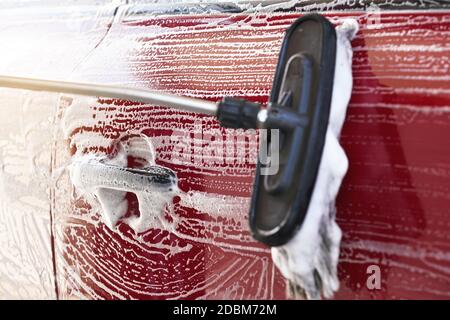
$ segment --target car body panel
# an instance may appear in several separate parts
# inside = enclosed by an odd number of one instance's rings
[[[52,186],[57,173],[53,169],[51,163],[57,124],[56,112],[59,99],[57,94],[40,93],[0,88],[0,205],[0,298],[23,299],[53,299],[57,297],[54,260],[51,210]],[[0,73],[14,75],[61,79],[67,78],[105,36],[114,16],[115,7],[107,6],[100,8],[33,8],[3,8],[7,3],[1,3],[0,24],[1,54]]]
[[[92,99],[63,95],[56,104],[54,143],[51,152],[51,171],[63,170],[55,183],[49,185],[53,233],[57,298],[156,299],[179,298],[286,299],[284,279],[272,263],[269,249],[255,242],[249,234],[247,219],[257,148],[257,133],[220,129],[217,122],[209,117],[160,107],[108,99]],[[382,299],[429,298],[447,299],[450,295],[449,204],[450,151],[446,138],[450,132],[449,56],[450,10],[382,11],[372,14],[361,11],[333,11],[324,13],[335,25],[350,17],[360,22],[360,30],[353,42],[354,54],[353,65],[354,89],[340,141],[350,160],[349,170],[337,199],[337,220],[344,234],[339,265],[340,290],[335,297],[339,299],[372,298]],[[228,13],[221,12],[169,14],[120,6],[106,34],[70,75],[72,80],[120,84],[158,90],[216,101],[226,95],[239,96],[263,103],[267,101],[283,32],[301,13],[284,12]],[[134,136],[147,137],[156,152],[156,163],[172,169],[177,173],[181,194],[174,199],[173,216],[180,222],[175,233],[155,229],[137,236],[124,222],[114,232],[101,222],[101,212],[73,188],[66,168],[76,151],[114,158],[118,143]],[[379,266],[381,273],[381,289],[371,289],[367,286],[368,266]],[[215,151],[218,145],[228,141],[239,141],[230,159]],[[138,207],[135,198],[129,198],[129,214]],[[199,126],[204,130],[202,136],[193,136],[192,131]],[[222,141],[212,140],[213,133],[222,136]]]

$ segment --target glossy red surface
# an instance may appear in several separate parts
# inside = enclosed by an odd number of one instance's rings
[[[350,166],[337,201],[337,216],[344,235],[339,266],[340,289],[335,298],[450,298],[450,151],[448,140],[450,133],[449,43],[450,15],[448,11],[383,12],[376,24],[367,25],[367,16],[363,13],[327,15],[335,23],[346,17],[356,17],[360,23],[360,31],[352,44],[355,52],[353,61],[354,91],[341,138],[341,142],[350,160]],[[95,104],[81,106],[90,110],[94,121],[71,133],[73,137],[80,133],[93,132],[107,138],[107,148],[92,143],[83,152],[113,155],[118,140],[137,133],[150,137],[155,146],[158,163],[176,171],[182,192],[202,192],[211,204],[198,207],[176,198],[174,214],[182,220],[177,235],[161,230],[151,230],[139,237],[124,223],[114,233],[101,223],[93,223],[83,217],[92,214],[90,206],[82,200],[73,201],[68,210],[56,211],[57,280],[60,298],[79,296],[98,298],[191,298],[272,299],[285,298],[284,280],[271,262],[269,250],[251,239],[246,222],[254,165],[224,162],[223,155],[210,155],[216,160],[215,164],[194,162],[197,156],[215,144],[204,137],[181,152],[187,157],[181,164],[173,161],[174,143],[169,136],[188,137],[195,123],[202,123],[205,133],[221,130],[225,141],[231,132],[220,129],[212,118],[157,107],[99,99]],[[76,71],[74,77],[91,81],[122,83],[215,100],[227,95],[243,96],[255,101],[267,101],[283,31],[299,15],[280,14],[236,15],[122,17],[116,21],[100,44]],[[381,290],[369,290],[366,285],[368,265],[378,265],[381,271]],[[255,153],[256,148],[255,134],[247,134],[246,151]],[[56,207],[68,202],[67,193],[56,189]],[[55,167],[70,155],[65,146],[55,156]],[[136,202],[130,195],[131,215],[136,208]]]

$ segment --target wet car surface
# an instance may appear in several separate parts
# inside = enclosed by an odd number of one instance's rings
[[[247,220],[257,149],[257,133],[222,129],[211,117],[126,101],[23,92],[2,88],[0,109],[6,116],[14,105],[19,111],[9,119],[2,120],[10,130],[1,141],[3,191],[19,183],[15,197],[4,191],[0,218],[8,228],[1,232],[0,241],[5,249],[0,264],[0,295],[19,279],[23,288],[18,295],[57,298],[129,298],[152,299],[179,298],[286,299],[284,279],[272,263],[269,249],[253,240],[248,230]],[[335,298],[448,298],[450,291],[449,221],[450,151],[446,137],[450,134],[449,54],[450,11],[430,8],[423,9],[369,12],[356,8],[322,12],[336,25],[349,16],[358,20],[361,29],[352,43],[354,90],[340,141],[351,163],[337,200],[337,220],[344,234],[339,265],[340,289]],[[55,44],[52,51],[38,45],[10,44],[9,51],[22,53],[11,57],[1,71],[23,73],[32,68],[37,75],[66,79],[134,86],[216,101],[226,95],[239,96],[262,103],[267,101],[283,32],[301,13],[292,9],[249,12],[227,8],[187,8],[180,10],[132,5],[97,9],[78,15],[67,12],[67,19],[61,18],[59,32],[49,33],[42,41]],[[166,219],[175,226],[173,231],[155,228],[138,235],[124,222],[113,231],[102,222],[100,208],[88,201],[73,187],[66,169],[76,151],[116,158],[119,145],[135,137],[147,142],[157,164],[173,170],[177,174],[180,192],[166,209]],[[50,28],[48,16],[33,14],[34,24],[18,24],[25,35],[31,27],[39,34]],[[378,266],[381,272],[381,289],[369,289],[367,284],[369,266]],[[131,193],[127,195],[129,216],[140,214],[136,197]],[[142,168],[143,159],[128,154],[127,167]],[[233,145],[227,154],[216,153],[217,145]],[[62,67],[54,63],[63,55],[65,60]],[[203,135],[195,136],[192,130],[200,127]],[[15,271],[17,265],[26,265],[21,274]],[[8,127],[12,120],[23,125]],[[25,168],[28,178],[18,173]],[[23,22],[31,18],[23,13]],[[44,53],[46,59],[35,59]],[[22,137],[33,136],[30,142]]]

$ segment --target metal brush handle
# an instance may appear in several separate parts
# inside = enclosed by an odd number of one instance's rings
[[[144,89],[131,88],[120,86],[96,84],[94,83],[83,83],[37,79],[20,77],[0,76],[0,87],[5,87],[38,91],[61,92],[89,96],[95,96],[113,98],[153,104],[157,105],[170,107],[183,110],[210,115],[216,115],[218,107],[216,103],[204,100],[185,97],[175,95],[156,92]]]

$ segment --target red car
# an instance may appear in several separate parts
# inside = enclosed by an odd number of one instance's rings
[[[286,28],[297,18],[310,11],[318,11],[335,24],[349,17],[357,19],[360,29],[353,42],[353,92],[340,141],[349,159],[349,168],[337,199],[337,221],[343,232],[338,270],[340,286],[335,299],[450,299],[450,93],[450,4],[446,1],[360,1],[352,6],[343,1],[255,2],[179,4],[116,4],[106,0],[97,5],[63,4],[19,6],[8,2],[0,12],[0,73],[5,74],[138,87],[215,101],[225,96],[240,96],[256,102],[267,103],[282,39]],[[255,166],[251,161],[236,162],[240,159],[251,159],[257,151],[257,139],[254,133],[233,134],[209,117],[152,105],[114,99],[92,98],[0,88],[0,298],[93,299],[286,299],[285,280],[272,262],[269,248],[253,240],[248,227],[248,216]],[[142,168],[144,159],[173,170],[177,176],[180,193],[165,210],[168,221],[177,220],[176,230],[155,227],[138,234],[124,220],[111,229],[102,218],[102,209],[74,187],[67,170],[76,153],[104,157],[132,168]],[[215,142],[209,136],[218,132],[226,143],[242,137],[239,159],[226,159],[226,155],[212,152]],[[127,217],[139,216],[139,201],[134,193],[126,193]],[[120,150],[134,144],[139,146],[140,153],[128,152],[126,159],[117,159]],[[379,272],[380,284],[374,287],[369,280],[374,273]],[[192,128],[202,125],[203,136],[193,136]],[[206,162],[199,155],[209,156]]]

